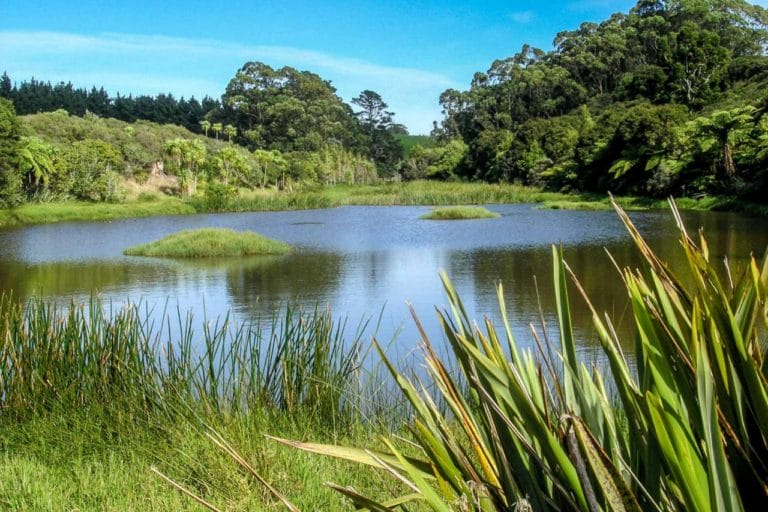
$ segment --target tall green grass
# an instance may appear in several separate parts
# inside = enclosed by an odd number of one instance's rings
[[[56,408],[91,407],[108,401],[119,405],[128,414],[174,417],[187,414],[248,412],[267,409],[291,414],[301,411],[331,425],[357,417],[358,373],[365,353],[363,339],[364,323],[349,338],[345,333],[345,322],[335,321],[328,310],[317,309],[307,312],[288,307],[284,315],[263,328],[259,323],[234,323],[228,317],[212,322],[205,321],[201,332],[196,332],[194,318],[165,310],[158,315],[141,305],[129,304],[112,310],[95,297],[86,304],[71,303],[67,309],[37,298],[20,305],[4,295],[0,300],[0,410],[4,416],[24,418]]]
[[[264,190],[242,191],[238,194],[212,206],[204,195],[184,200],[170,197],[149,201],[130,201],[114,204],[73,202],[30,204],[11,209],[0,210],[0,227],[51,222],[89,220],[106,220],[157,215],[188,214],[213,211],[218,212],[274,211],[328,208],[351,205],[389,206],[393,205],[416,206],[434,206],[533,203],[540,203],[542,208],[561,209],[610,209],[610,203],[604,194],[547,192],[540,189],[512,184],[498,184],[426,181],[416,181],[360,185],[347,185],[321,186],[303,185],[293,191]],[[768,215],[768,209],[763,205],[726,197],[706,197],[701,199],[681,198],[678,204],[683,209],[737,211],[760,216]],[[635,196],[616,199],[625,209],[632,210],[666,208],[666,201]]]
[[[576,277],[572,275],[559,249],[553,248],[553,281],[559,325],[557,339],[534,331],[535,350],[522,350],[512,334],[500,285],[498,296],[503,322],[499,330],[487,319],[481,326],[471,321],[450,281],[443,279],[451,308],[438,314],[459,370],[453,372],[422,329],[428,380],[413,380],[390,366],[391,373],[414,412],[408,444],[388,437],[385,450],[278,440],[290,446],[375,467],[408,487],[406,492],[381,502],[346,486],[332,486],[363,510],[388,511],[413,502],[435,511],[463,510],[698,511],[742,511],[768,502],[768,366],[766,362],[768,318],[768,258],[752,262],[742,274],[719,272],[702,236],[697,244],[687,233],[673,206],[690,277],[684,283],[652,252],[624,212],[616,208],[645,262],[641,269],[621,269],[614,285],[626,288],[636,327],[634,358],[626,356],[610,320],[591,307],[596,332],[603,350],[605,369],[586,365],[578,359],[569,298],[574,291],[589,303]]]
[[[413,182],[383,183],[370,185],[340,185],[329,187],[307,188],[291,192],[263,191],[244,192],[229,202],[224,210],[231,211],[258,211],[325,208],[353,205],[387,206],[396,205],[453,205],[536,202],[548,200],[564,199],[572,196],[542,191],[529,187],[509,184],[505,185],[478,183],[454,183],[417,181]],[[192,202],[199,211],[205,211],[205,203],[201,200]]]

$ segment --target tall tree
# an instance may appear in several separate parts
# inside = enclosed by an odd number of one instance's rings
[[[395,166],[402,158],[403,154],[402,147],[392,134],[393,118],[394,113],[387,110],[388,106],[379,94],[370,90],[364,90],[351,102],[359,108],[355,114],[362,127],[364,132],[367,137],[368,155],[385,174],[392,174],[395,170]]]
[[[355,120],[349,107],[336,95],[336,91],[331,85],[316,74],[287,67],[275,69],[261,62],[247,62],[229,83],[222,99],[226,107],[222,111],[222,120],[236,127],[252,148],[263,148],[284,151],[316,151],[328,144],[340,143],[348,148],[358,149],[362,147],[360,126]]]

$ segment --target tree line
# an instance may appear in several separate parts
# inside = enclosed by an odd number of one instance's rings
[[[184,127],[193,132],[201,133],[202,129],[200,124],[208,113],[221,107],[220,101],[206,96],[200,101],[194,97],[177,99],[171,94],[125,96],[117,95],[111,98],[103,87],[77,88],[70,82],[61,82],[54,84],[32,78],[17,84],[12,81],[6,71],[0,78],[0,97],[6,98],[12,101],[17,115],[24,115],[54,111],[62,109],[73,115],[82,117],[87,113],[118,119],[127,122],[133,122],[141,119],[163,124],[173,124]]]
[[[76,88],[70,83],[53,84],[32,79],[15,84],[5,72],[0,80],[0,96],[12,100],[17,116],[60,110],[82,117],[88,114],[130,122],[145,120],[161,124],[174,124],[216,139],[225,137],[250,149],[274,150],[284,152],[317,152],[330,145],[338,145],[348,151],[367,156],[377,167],[382,175],[396,174],[403,150],[394,137],[395,133],[407,133],[405,127],[392,121],[394,114],[378,93],[370,90],[362,91],[349,105],[340,98],[331,83],[308,71],[300,71],[287,66],[277,69],[260,62],[248,62],[232,77],[220,101],[205,97],[201,102],[194,98],[177,100],[170,94],[110,97],[103,88]]]
[[[444,118],[432,133],[442,143],[434,149],[416,148],[402,167],[405,176],[518,182],[561,190],[608,191],[644,195],[721,193],[759,197],[768,187],[768,120],[765,116],[767,107],[768,61],[766,55],[768,15],[765,9],[740,0],[641,0],[627,13],[617,13],[601,23],[583,23],[576,29],[557,33],[550,52],[526,45],[513,56],[493,62],[488,71],[475,73],[468,91],[446,90],[440,97]]]

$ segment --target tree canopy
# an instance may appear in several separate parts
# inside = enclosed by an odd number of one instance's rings
[[[343,102],[329,82],[309,71],[300,71],[287,66],[276,70],[261,62],[247,62],[230,81],[222,98],[223,107],[218,117],[238,130],[241,140],[254,148],[288,151],[316,151],[328,144],[341,144],[345,147],[362,151],[364,142],[362,130],[356,121],[349,106]]]
[[[736,143],[762,140],[768,80],[768,11],[741,0],[641,0],[627,13],[617,13],[601,23],[584,22],[578,28],[558,33],[549,52],[526,45],[514,56],[494,61],[485,73],[476,73],[468,91],[446,90],[439,98],[445,118],[432,134],[447,145],[459,138],[468,147],[465,156],[451,174],[470,179],[523,182],[558,189],[576,189],[658,195],[673,193],[729,192],[756,195],[766,186],[764,179],[766,163],[757,143]],[[711,140],[705,151],[694,142]],[[406,162],[405,168],[414,169],[414,162]]]

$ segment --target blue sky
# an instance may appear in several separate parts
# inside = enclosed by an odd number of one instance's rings
[[[613,12],[628,10],[635,2],[620,0],[552,0],[548,2],[496,1],[407,1],[365,0],[328,2],[307,0],[235,1],[166,0],[162,2],[139,0],[129,2],[39,0],[0,0],[0,72],[5,69],[16,82],[33,77],[54,82],[71,81],[78,86],[102,85],[111,93],[155,94],[168,91],[177,96],[220,96],[238,68],[248,60],[260,60],[274,67],[285,65],[315,72],[332,82],[346,102],[366,88],[379,92],[400,121],[414,133],[427,133],[440,114],[438,95],[448,87],[466,89],[475,71],[485,71],[493,60],[514,54],[526,42],[548,50],[557,31],[574,28],[583,20],[600,21]]]

